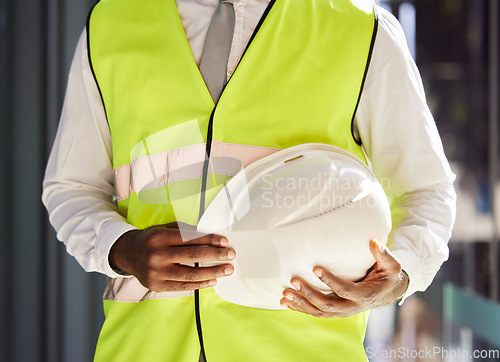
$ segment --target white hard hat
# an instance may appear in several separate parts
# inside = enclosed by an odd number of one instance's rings
[[[244,306],[267,309],[285,309],[279,303],[284,289],[290,286],[290,278],[300,276],[313,286],[327,293],[332,291],[311,272],[315,266],[323,266],[339,277],[354,281],[363,277],[375,261],[369,249],[369,243],[373,238],[385,245],[391,228],[391,218],[388,200],[381,186],[365,163],[350,153],[334,146],[322,144],[304,144],[279,151],[252,163],[235,175],[216,196],[206,210],[198,225],[198,231],[223,235],[228,238],[230,246],[235,249],[234,272],[231,276],[218,279],[215,291],[224,300]],[[204,262],[204,266],[214,264]]]

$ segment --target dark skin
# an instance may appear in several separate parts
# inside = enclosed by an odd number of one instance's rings
[[[227,246],[229,242],[223,236],[211,234],[205,235],[192,230],[185,230],[191,226],[182,224],[182,236],[177,223],[167,225],[155,226],[142,230],[131,230],[120,237],[113,246],[110,252],[109,259],[112,266],[126,273],[137,277],[143,286],[156,292],[195,290],[215,286],[218,278],[231,275],[235,269],[230,263],[209,267],[186,266],[197,262],[228,261],[235,259],[235,251]],[[382,246],[376,241],[372,241],[369,247],[377,263],[361,281],[351,282],[340,279],[322,267],[315,267],[314,272],[333,292],[329,294],[325,294],[309,285],[303,278],[295,277],[290,280],[295,289],[289,288],[284,290],[281,304],[292,310],[325,318],[350,316],[376,307],[394,302],[404,294],[408,285],[408,275],[402,270],[399,262],[388,249]]]
[[[206,235],[195,231],[188,225],[182,223],[182,235],[176,223],[165,225],[155,226],[142,230],[131,230],[121,236],[114,244],[110,251],[109,260],[111,265],[125,273],[137,277],[141,284],[151,290],[159,292],[194,290],[215,286],[218,278],[230,275],[234,272],[233,266],[229,264],[207,267],[193,267],[194,263],[218,261],[229,261],[234,259],[235,253],[233,249],[227,247],[228,243],[227,239],[219,235],[210,234]]]
[[[295,287],[285,289],[283,293],[284,297],[280,302],[289,309],[319,317],[327,318],[336,317],[346,317],[396,301],[406,292],[409,281],[408,275],[402,270],[401,265],[388,248],[373,240],[370,244],[370,250],[376,261],[374,265],[363,279],[357,282],[350,282],[337,277],[324,268],[317,266],[313,270],[317,277],[333,291],[329,294],[325,294],[309,285],[304,279],[297,277],[291,278],[291,284]]]

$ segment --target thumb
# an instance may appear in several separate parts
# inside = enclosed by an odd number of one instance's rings
[[[162,226],[168,229],[179,229],[179,226],[177,222],[170,222],[172,223],[163,224]]]
[[[401,268],[401,266],[399,262],[387,247],[380,243],[378,240],[375,239],[370,241],[370,250],[378,265],[386,269]]]
[[[188,224],[181,222],[176,221],[171,223],[163,224],[162,226],[169,229],[189,230],[195,231],[196,230],[196,226],[194,225]]]

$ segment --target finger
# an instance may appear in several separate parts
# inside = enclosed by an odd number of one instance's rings
[[[303,313],[308,314],[303,310],[291,301],[285,297],[284,297],[280,300],[280,304],[292,310],[294,310]]]
[[[204,281],[196,282],[191,282],[171,281],[169,280],[159,284],[159,285],[152,288],[150,289],[157,292],[165,292],[184,291],[188,291],[192,290],[203,289],[215,286],[217,283],[217,279],[212,279]]]
[[[228,244],[227,238],[221,235],[211,234],[203,234],[193,230],[182,230],[180,231],[182,238],[184,244],[188,243],[189,244],[199,245],[218,246],[226,247]]]
[[[336,276],[323,267],[318,267],[318,266],[313,269],[314,274],[324,283],[339,297],[343,299],[355,300],[364,296],[359,285],[353,282],[345,280]]]
[[[193,282],[208,281],[214,279],[231,275],[234,271],[234,267],[230,264],[226,264],[217,266],[209,267],[193,267],[182,265],[174,265],[170,267],[161,272],[164,273],[164,278],[172,281]]]
[[[205,234],[192,230],[185,230],[161,228],[155,230],[155,232],[152,236],[154,242],[162,245],[166,244],[174,246],[175,245],[200,245],[225,247],[229,244],[227,238],[221,235],[211,234]]]
[[[342,310],[347,307],[351,307],[350,301],[345,299],[341,298],[334,294],[326,294],[320,291],[313,287],[308,283],[304,280],[300,278],[292,278],[291,283],[300,294],[304,298],[308,301],[318,309],[324,312],[338,312]]]
[[[189,230],[196,231],[196,225],[193,225],[181,222],[176,222],[177,226],[178,229],[185,230]]]
[[[378,240],[375,239],[370,242],[370,250],[378,265],[379,266],[386,269],[391,269],[396,270],[402,268],[400,263],[387,247],[379,243]]]
[[[186,264],[203,262],[222,261],[230,261],[234,259],[236,255],[234,249],[221,247],[207,246],[199,246],[176,246],[168,248],[167,257],[165,261],[169,263],[177,263]]]
[[[300,294],[302,296],[318,308],[322,305],[327,303],[327,298],[324,293],[314,288],[302,278],[295,277],[291,279],[291,283],[293,286]]]
[[[284,290],[283,294],[287,302],[285,302],[289,308],[295,310],[318,317],[325,317],[329,315],[319,309],[308,301],[305,297],[295,290],[291,289],[292,288],[288,288]]]

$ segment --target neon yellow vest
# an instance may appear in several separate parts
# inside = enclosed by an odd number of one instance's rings
[[[177,11],[175,0],[102,0],[93,8],[88,25],[89,58],[103,100],[112,137],[114,167],[119,211],[131,223],[140,228],[176,221],[195,225],[199,217],[200,191],[205,186],[205,207],[226,182],[242,167],[256,159],[279,149],[310,142],[328,143],[341,147],[364,159],[363,152],[351,135],[351,124],[359,98],[373,40],[375,19],[370,0],[272,0],[269,10],[226,87],[213,113],[214,105],[194,60]],[[200,295],[200,315],[207,361],[366,361],[362,344],[368,314],[364,313],[349,318],[321,319],[291,311],[270,311],[243,307],[223,301],[211,290],[201,290]],[[111,283],[104,303],[106,318],[97,346],[96,361],[198,361],[199,347],[193,297],[170,293],[146,293],[141,300],[129,300],[116,293],[128,282],[119,278]],[[211,161],[204,184],[205,151],[209,152]]]

